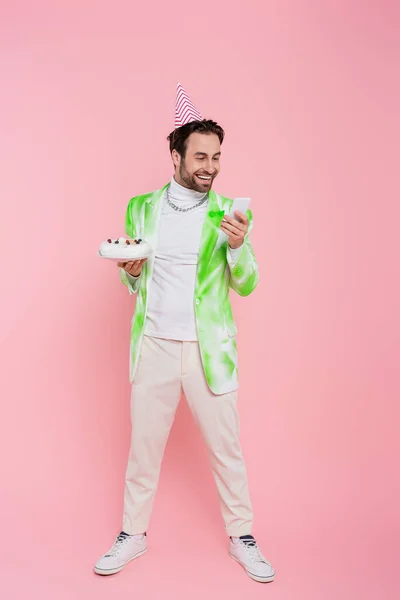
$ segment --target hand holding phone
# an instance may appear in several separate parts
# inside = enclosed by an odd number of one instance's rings
[[[248,231],[248,221],[247,217],[243,220],[238,216],[235,215],[235,211],[245,214],[249,207],[250,203],[250,198],[235,198],[232,205],[230,213],[223,218],[221,224],[221,230],[227,235],[230,248],[233,249],[239,248],[242,244]]]

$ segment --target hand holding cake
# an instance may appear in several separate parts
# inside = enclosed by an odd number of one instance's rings
[[[134,277],[139,277],[141,273],[143,265],[146,262],[147,258],[142,259],[134,261],[124,262],[118,262],[117,265],[119,268],[123,268],[128,274]]]

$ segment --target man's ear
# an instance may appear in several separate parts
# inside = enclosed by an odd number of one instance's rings
[[[181,159],[181,157],[179,153],[174,149],[173,149],[171,154],[174,166],[177,167],[179,166]]]

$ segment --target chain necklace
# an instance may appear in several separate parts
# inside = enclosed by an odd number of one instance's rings
[[[170,207],[176,211],[183,212],[188,212],[197,208],[203,204],[208,198],[208,197],[207,193],[204,198],[194,205],[189,207],[190,208],[181,208],[174,204],[170,198],[169,193],[169,187],[168,185],[166,192],[166,197],[167,203]]]

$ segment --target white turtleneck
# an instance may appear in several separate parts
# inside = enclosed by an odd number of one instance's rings
[[[207,200],[197,208],[187,212],[176,211],[167,202],[164,193],[157,244],[155,252],[153,276],[149,292],[147,315],[145,327],[145,335],[167,339],[186,341],[197,341],[197,336],[194,305],[194,295],[200,240],[203,223],[207,212]],[[172,177],[169,189],[169,197],[174,204],[181,208],[187,208],[196,204],[205,197],[205,194],[183,187]]]

